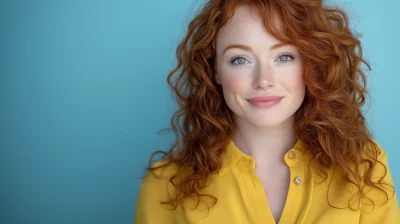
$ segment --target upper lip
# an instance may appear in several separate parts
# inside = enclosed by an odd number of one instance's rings
[[[248,99],[248,101],[256,102],[261,101],[263,101],[274,100],[283,98],[283,96],[258,96],[260,97],[256,97]]]

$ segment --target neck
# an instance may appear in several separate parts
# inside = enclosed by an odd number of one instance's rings
[[[284,162],[283,158],[286,152],[290,150],[295,145],[297,138],[294,129],[294,118],[293,116],[278,126],[265,128],[256,127],[241,119],[236,119],[236,129],[233,136],[233,140],[240,150],[254,158],[256,162],[257,166],[265,166],[283,164]]]

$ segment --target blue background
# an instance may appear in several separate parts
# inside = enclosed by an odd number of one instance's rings
[[[0,170],[0,224],[35,223],[45,224],[62,223],[132,223],[140,179],[149,156],[156,149],[168,149],[173,139],[173,134],[157,135],[158,130],[169,127],[170,116],[176,107],[165,80],[168,73],[176,65],[175,49],[185,32],[188,22],[202,1],[175,0],[163,1],[117,0],[110,1],[70,0],[14,0],[10,1],[0,0],[0,7]],[[399,114],[400,79],[399,64],[399,0],[376,1],[348,0],[335,2],[346,8],[350,14],[352,26],[361,33],[366,56],[374,70],[368,74],[373,103],[366,116],[375,138],[388,153],[390,167],[397,190],[400,185],[400,165],[397,161],[400,155],[398,146],[400,121]]]

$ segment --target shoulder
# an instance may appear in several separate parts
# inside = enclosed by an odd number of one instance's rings
[[[387,159],[388,155],[387,153],[376,140],[373,140],[373,144],[372,142],[369,147],[373,154],[375,150],[375,155],[372,155],[372,161],[363,165],[363,193],[370,199],[373,204],[380,204],[381,202],[385,202],[391,199],[396,200],[396,196],[395,191],[394,184],[389,167],[388,161]]]
[[[384,181],[388,181],[392,182],[390,178],[386,178],[386,176],[390,175],[387,159],[388,156],[387,153],[375,139],[372,139],[368,144],[364,145],[358,153],[356,159],[357,163],[349,163],[349,167],[353,175],[357,175],[358,180],[352,180],[357,181],[361,180],[364,184],[366,181],[368,186],[371,181],[375,183],[379,180]]]
[[[373,167],[374,168],[370,170],[374,176],[380,176],[383,178],[388,172],[389,167],[388,166],[387,157],[388,157],[387,153],[375,139],[372,142],[366,146],[365,153],[364,157],[366,157],[370,160]]]
[[[146,172],[146,173],[141,184],[140,183],[141,191],[147,191],[151,192],[150,189],[154,190],[158,190],[158,192],[159,192],[166,189],[167,185],[170,181],[171,177],[172,177],[178,173],[179,169],[178,165],[174,163],[169,163],[165,160],[164,160],[157,162],[151,166],[152,170]]]
[[[372,149],[372,148],[376,150],[378,154],[378,159],[386,159],[387,155],[386,151],[384,150],[378,142],[378,141],[374,139],[371,141],[373,142],[366,146],[371,149]]]
[[[141,181],[140,187],[139,194],[137,199],[135,217],[135,223],[147,223],[151,224],[164,223],[176,223],[176,214],[175,216],[176,211],[172,211],[172,207],[168,204],[161,202],[167,202],[174,196],[175,192],[174,187],[170,181],[170,178],[178,171],[178,167],[174,164],[167,164],[166,161],[161,161],[154,164],[151,168],[156,168],[151,171],[147,171],[142,182]]]
[[[170,201],[171,199],[176,197],[176,190],[175,185],[179,184],[183,179],[188,172],[186,172],[188,169],[183,170],[179,165],[174,162],[170,162],[166,160],[162,160],[153,164],[151,167],[151,170],[147,171],[140,185],[140,194],[146,197],[153,198],[157,198],[158,201]]]
[[[364,177],[370,176],[369,180],[364,179],[362,191],[366,198],[361,205],[362,213],[360,219],[360,223],[398,223],[394,220],[399,220],[400,216],[397,197],[394,186],[394,184],[387,160],[388,155],[386,152],[376,140],[373,140],[373,144],[369,147],[376,149],[376,158],[375,163],[371,163],[374,169],[370,169],[370,173],[364,171]],[[373,188],[371,184],[375,186]]]

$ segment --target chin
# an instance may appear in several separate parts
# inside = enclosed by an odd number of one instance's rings
[[[278,118],[274,119],[265,119],[253,120],[249,122],[255,127],[260,128],[269,128],[276,127],[284,123],[284,122],[288,120],[284,118]]]

